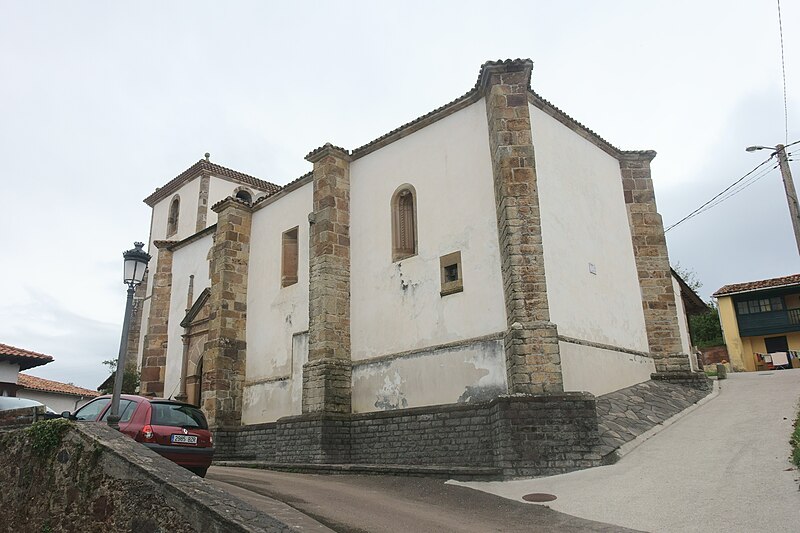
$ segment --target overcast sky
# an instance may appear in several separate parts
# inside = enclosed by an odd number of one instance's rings
[[[0,264],[0,342],[54,355],[56,361],[29,373],[94,389],[108,375],[100,362],[117,356],[125,296],[121,252],[148,238],[150,211],[141,200],[210,151],[212,161],[281,185],[311,170],[303,156],[326,141],[353,149],[463,94],[474,85],[480,64],[489,59],[527,57],[534,61],[532,88],[620,149],[656,149],[653,171],[659,209],[666,225],[675,222],[768,157],[770,152],[745,153],[747,145],[785,142],[777,9],[774,0],[694,1],[428,2],[36,2],[0,0],[0,187],[3,260]],[[738,195],[667,233],[671,260],[697,272],[704,299],[724,284],[800,272],[798,257],[779,173],[775,170]],[[788,142],[800,140],[800,3],[784,1],[783,16],[789,115]]]

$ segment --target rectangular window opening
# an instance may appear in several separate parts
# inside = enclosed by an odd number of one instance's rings
[[[297,283],[298,279],[298,226],[283,233],[282,238],[281,280],[281,286],[286,287]]]
[[[457,251],[440,257],[441,285],[441,290],[440,295],[443,296],[463,291],[463,274],[460,251]]]

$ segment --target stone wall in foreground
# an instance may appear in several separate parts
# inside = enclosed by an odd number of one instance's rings
[[[219,532],[290,531],[289,527],[225,493],[104,424],[68,423],[60,443],[50,447],[44,445],[44,439],[33,437],[26,426],[0,428],[0,505],[3,515],[0,525],[0,532],[34,531],[39,532],[146,532],[167,531],[179,533],[198,532]]]

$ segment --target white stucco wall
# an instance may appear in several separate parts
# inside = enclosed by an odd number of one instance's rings
[[[209,274],[209,269],[207,257],[213,241],[211,234],[200,239],[176,250],[173,255],[172,285],[170,301],[170,313],[168,323],[168,335],[167,358],[165,373],[164,395],[168,397],[176,395],[179,390],[183,349],[182,336],[184,329],[179,324],[185,317],[187,308],[191,306],[203,290],[210,285]],[[187,300],[190,275],[194,275],[193,294],[193,301],[187,305]]]
[[[18,382],[18,374],[20,370],[19,364],[6,362],[0,362],[0,382],[6,383],[17,384]]]
[[[302,367],[308,360],[308,333],[304,332],[293,335],[292,342],[291,365],[291,376],[284,379],[259,381],[251,381],[245,385],[243,393],[243,408],[242,419],[243,425],[275,421],[279,418],[285,416],[300,414],[302,407]]]
[[[151,225],[147,250],[152,257],[148,265],[149,277],[146,295],[146,299],[142,305],[142,325],[137,356],[137,364],[140,368],[150,308],[149,298],[152,293],[154,272],[156,272],[158,261],[158,250],[151,244],[157,240],[166,240],[167,225],[170,205],[176,194],[180,197],[180,204],[177,233],[168,238],[172,241],[179,241],[196,233],[197,209],[199,200],[200,178],[198,177],[182,185],[178,190],[156,203],[152,208]]]
[[[308,215],[313,209],[313,185],[309,183],[287,194],[253,213],[248,278],[247,339],[246,380],[243,403],[243,423],[249,424],[273,421],[281,416],[300,413],[300,395],[302,387],[302,364],[307,358],[307,342],[304,335],[296,335],[308,331],[309,243],[309,230]],[[298,283],[281,288],[281,270],[282,236],[284,232],[298,226]],[[279,381],[274,378],[286,378]]]
[[[353,359],[357,360],[480,336],[504,330],[506,326],[492,175],[484,102],[480,101],[423,129],[353,162],[351,166],[351,207],[352,345]],[[391,218],[390,201],[394,192],[405,183],[415,187],[418,224],[418,255],[392,263]],[[461,251],[464,292],[442,297],[439,257],[455,251]]]
[[[564,384],[564,390],[569,391],[586,391],[599,396],[608,393],[639,383],[649,380],[651,373],[655,372],[655,366],[652,358],[648,357],[565,342],[559,343]]]
[[[230,196],[233,196],[233,191],[241,187],[246,187],[251,193],[254,199],[259,196],[259,190],[249,186],[243,186],[242,184],[223,179],[212,175],[209,181],[209,187],[208,208],[206,225],[209,226],[217,223],[217,213],[210,208],[220,201]]]
[[[506,326],[492,172],[484,101],[480,101],[351,163],[351,317],[352,357],[355,361],[469,339],[503,331]],[[408,406],[454,402],[483,378],[485,368],[475,364],[473,351],[456,349],[447,355],[423,356],[396,361],[387,367],[356,369],[353,393],[358,410],[373,410],[386,382],[401,384]],[[396,262],[392,261],[391,199],[396,190],[407,183],[416,190],[418,255]],[[441,297],[440,256],[461,251],[464,291]]]
[[[38,401],[53,409],[56,413],[60,413],[64,411],[73,411],[87,403],[93,399],[93,397],[83,397],[50,392],[26,389],[20,389],[17,393],[17,397],[26,398]]]
[[[538,180],[547,285],[551,319],[558,327],[560,334],[585,340],[647,352],[648,346],[641,297],[618,161],[599,148],[534,106],[530,107]],[[595,273],[590,273],[590,264],[594,266]]]
[[[547,287],[551,321],[556,324],[560,335],[610,346],[645,352],[649,351],[638,279],[618,160],[534,106],[529,105],[538,182]],[[567,344],[562,353],[562,365],[566,390],[610,391],[649,379],[649,373],[642,369],[653,361],[642,364],[621,351],[614,356],[607,350]],[[582,362],[579,358],[595,359]]]
[[[691,342],[689,330],[688,318],[681,293],[680,283],[672,276],[672,282],[678,318],[679,329],[683,353],[690,354],[689,360],[694,371],[697,366],[696,359],[691,350]]]
[[[182,185],[178,190],[159,201],[153,208],[152,226],[153,230],[151,236],[152,240],[181,240],[195,233],[200,186],[200,179],[196,178]],[[180,203],[177,233],[167,238],[167,224],[170,206],[175,195],[180,196]]]

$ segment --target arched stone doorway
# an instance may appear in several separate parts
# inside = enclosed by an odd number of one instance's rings
[[[211,292],[208,288],[203,291],[189,310],[181,324],[184,328],[183,338],[184,342],[184,358],[182,370],[181,383],[182,400],[200,407],[201,397],[204,349],[208,335],[209,308],[208,301]]]

